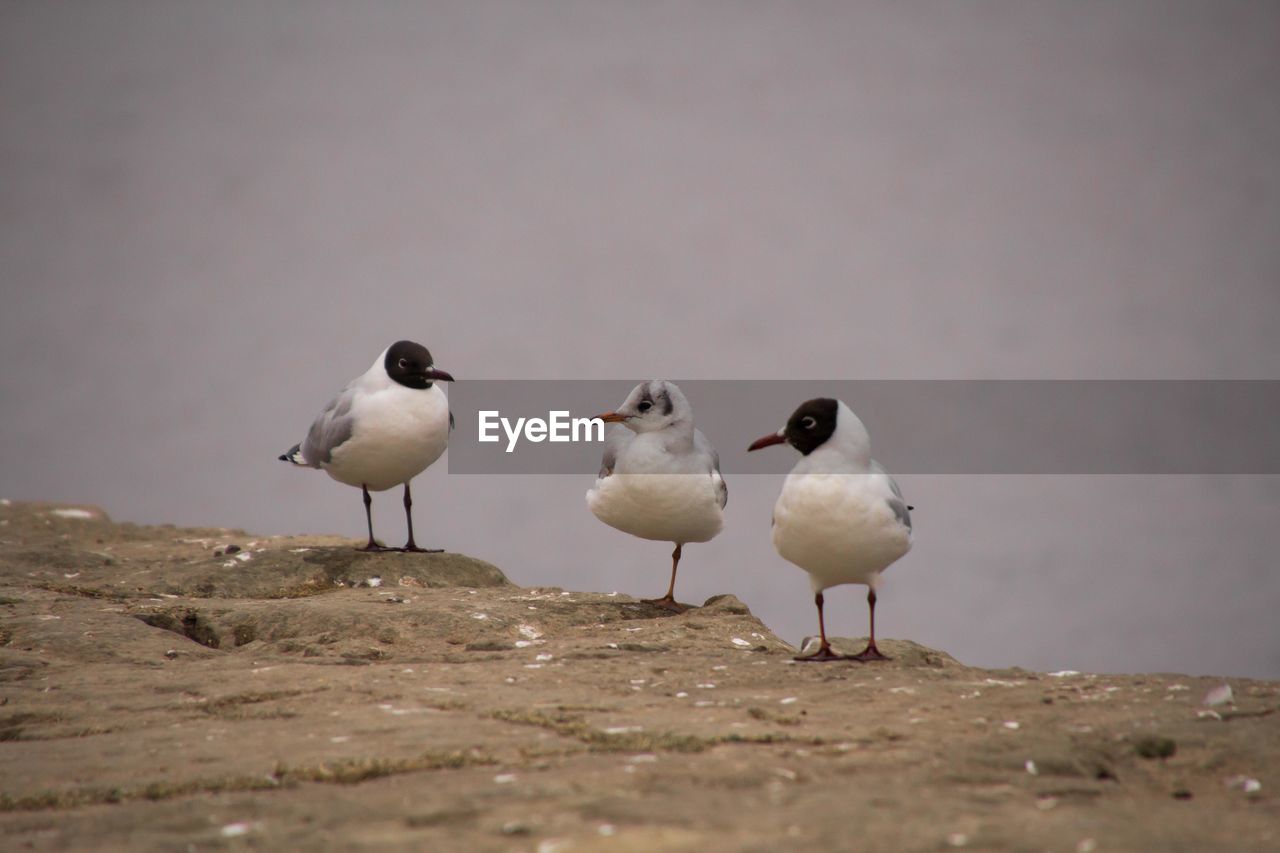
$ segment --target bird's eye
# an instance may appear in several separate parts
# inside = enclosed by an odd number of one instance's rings
[[[801,425],[807,430],[813,429],[816,425],[816,420],[811,416],[805,416],[801,421]]]
[[[647,412],[653,406],[652,402],[646,400],[639,403],[637,408],[641,412]]]
[[[404,358],[399,359],[398,366],[402,369],[406,369],[408,366],[408,360]]]

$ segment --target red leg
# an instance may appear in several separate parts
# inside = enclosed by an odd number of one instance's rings
[[[809,655],[796,656],[792,659],[801,662],[823,662],[843,659],[843,656],[834,653],[828,641],[825,633],[824,612],[824,594],[820,591],[815,594],[815,602],[818,612],[820,631],[820,647],[816,652]]]
[[[688,607],[677,602],[674,596],[674,589],[678,565],[682,552],[682,544],[677,544],[672,554],[672,570],[669,588],[665,596],[659,599],[646,599],[644,603],[649,603],[677,613],[684,613]]]
[[[861,652],[855,655],[849,655],[850,659],[866,662],[868,661],[889,660],[891,659],[879,651],[875,642],[875,629],[874,612],[877,598],[874,589],[869,589],[868,598],[870,617],[870,630],[868,646]]]

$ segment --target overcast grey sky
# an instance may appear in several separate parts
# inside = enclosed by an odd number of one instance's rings
[[[0,8],[0,496],[98,503],[119,520],[241,526],[257,532],[363,533],[359,492],[276,462],[330,396],[396,338],[421,340],[457,378],[618,379],[607,410],[641,378],[1280,378],[1280,6],[1272,2],[1063,2],[255,3],[6,2]],[[911,477],[901,479],[916,512],[917,548],[885,575],[877,627],[945,649],[967,662],[1058,669],[1193,671],[1280,676],[1280,485],[1275,477]],[[665,588],[668,546],[633,539],[597,523],[583,505],[590,477],[449,476],[442,463],[415,483],[419,539],[493,560],[517,582],[657,595]],[[733,591],[791,642],[816,627],[806,579],[770,548],[767,523],[780,478],[738,476],[720,538],[686,550],[678,590],[685,601]],[[862,587],[831,595],[827,624],[842,636],[866,631]],[[375,498],[375,525],[389,542],[404,536],[397,497]],[[759,411],[759,433],[778,427],[787,411]]]

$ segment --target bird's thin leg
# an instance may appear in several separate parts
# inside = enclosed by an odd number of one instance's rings
[[[682,544],[677,543],[672,555],[672,570],[669,588],[665,596],[659,599],[649,599],[645,601],[668,610],[681,613],[687,610],[687,606],[679,604],[674,597],[674,589],[678,565],[682,551]]]
[[[440,553],[444,549],[425,549],[417,547],[414,538],[411,509],[412,505],[412,500],[410,490],[410,484],[406,481],[404,485],[404,492],[403,501],[406,515],[408,534],[408,540],[406,545],[402,550],[406,552],[433,553]]]
[[[824,594],[820,591],[815,594],[815,602],[818,612],[820,631],[820,648],[814,653],[809,655],[797,656],[793,659],[802,662],[819,662],[839,660],[844,658],[833,652],[825,634],[824,612]]]
[[[664,598],[667,600],[674,602],[674,589],[678,567],[678,563],[682,553],[682,544],[677,544],[674,549],[672,555],[672,571],[668,590]]]
[[[875,642],[874,623],[874,614],[877,597],[874,589],[869,589],[868,596],[868,601],[870,617],[870,629],[868,646],[861,652],[855,655],[849,655],[850,659],[861,661],[889,660],[890,658],[879,651]]]
[[[372,552],[377,552],[391,550],[382,546],[375,542],[372,529],[371,510],[372,499],[368,491],[367,486],[362,485],[363,500],[366,512],[366,516],[368,529],[368,542],[365,547],[357,550]]]

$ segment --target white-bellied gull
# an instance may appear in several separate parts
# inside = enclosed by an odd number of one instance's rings
[[[816,398],[799,405],[782,430],[760,438],[747,449],[752,450],[786,442],[804,454],[788,475],[774,509],[772,539],[778,554],[809,573],[819,617],[820,647],[815,653],[795,658],[802,661],[853,660],[866,661],[886,659],[875,644],[876,586],[881,572],[908,552],[913,542],[910,511],[896,482],[871,456],[869,434],[861,421],[845,403],[831,398]],[[844,656],[833,653],[826,636],[823,614],[824,589],[841,584],[866,584],[869,589],[870,634],[867,648],[855,655]]]
[[[450,374],[435,367],[430,352],[420,344],[402,339],[385,350],[365,373],[348,384],[320,413],[303,441],[278,458],[296,465],[321,469],[337,481],[362,488],[369,538],[364,550],[426,551],[416,545],[412,526],[410,480],[437,460],[446,448],[452,421],[446,396],[436,382],[454,380]],[[403,500],[408,528],[408,541],[403,549],[386,549],[376,543],[373,535],[370,491],[384,491],[403,483]]]
[[[617,410],[598,416],[604,422],[621,424],[608,434],[598,479],[585,497],[592,514],[608,525],[641,538],[674,543],[670,586],[664,597],[647,601],[678,613],[686,607],[677,603],[673,592],[683,544],[709,541],[721,531],[728,489],[720,473],[718,456],[709,441],[694,425],[692,407],[675,383],[654,379],[636,386]]]

